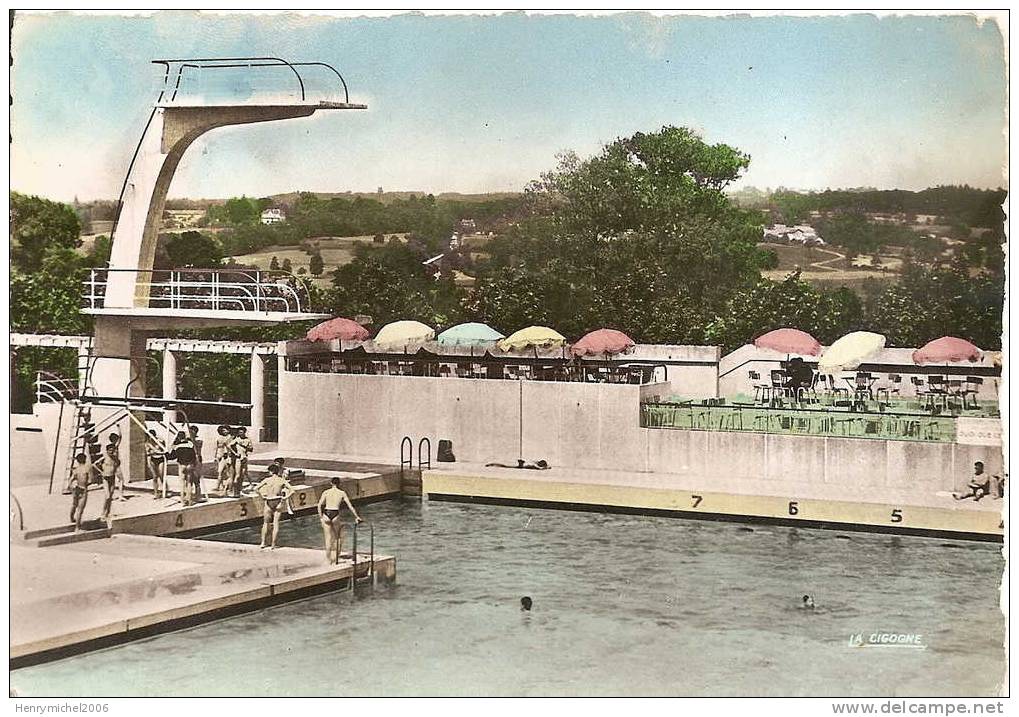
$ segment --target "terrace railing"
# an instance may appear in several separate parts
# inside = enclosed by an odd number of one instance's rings
[[[79,395],[79,387],[78,380],[59,376],[45,371],[37,371],[34,383],[36,391],[36,403],[59,403],[78,400]]]
[[[106,294],[115,273],[132,273],[136,288],[141,294],[148,293],[148,308],[190,310],[188,309],[263,312],[302,313],[310,304],[308,288],[304,281],[285,271],[232,270],[183,268],[166,270],[104,269],[92,269],[85,280],[83,298],[87,309],[106,309]]]
[[[727,431],[828,437],[937,442],[954,442],[956,437],[956,425],[954,417],[915,413],[861,412],[820,408],[773,408],[752,404],[685,402],[641,403],[640,425],[645,428],[705,431]]]

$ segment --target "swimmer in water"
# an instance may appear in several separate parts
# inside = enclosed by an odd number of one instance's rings
[[[809,595],[804,595],[802,599],[802,609],[815,609],[815,604],[813,598]]]
[[[269,475],[255,487],[255,491],[264,501],[263,522],[260,548],[265,549],[270,548],[275,550],[278,535],[281,516],[286,507],[286,500],[293,491],[293,487],[280,473],[279,467],[274,464],[268,467]],[[272,526],[271,545],[266,545],[270,526]]]
[[[521,611],[530,611],[532,607],[532,599],[528,596],[523,596],[520,600]]]
[[[323,531],[328,564],[334,564],[338,562],[342,545],[342,538],[343,526],[340,520],[341,507],[345,504],[353,515],[356,523],[362,523],[361,519],[345,492],[340,487],[340,478],[335,476],[331,480],[332,485],[322,493],[318,506],[318,512]]]

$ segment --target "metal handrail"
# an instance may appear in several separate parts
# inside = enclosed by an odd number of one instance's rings
[[[310,289],[303,279],[289,272],[274,270],[230,270],[182,268],[178,269],[91,269],[84,283],[85,292],[82,296],[89,309],[105,308],[105,299],[111,273],[131,273],[148,276],[149,281],[136,281],[137,285],[149,288],[149,307],[156,308],[162,305],[166,308],[195,308],[193,304],[208,304],[213,309],[227,309],[258,312],[276,310],[286,313],[300,313],[310,304]],[[168,280],[159,281],[165,273]]]
[[[56,403],[76,400],[79,396],[79,389],[77,380],[67,378],[45,371],[36,371],[36,403]],[[49,399],[44,402],[44,398]]]
[[[426,436],[421,438],[418,444],[418,470],[421,471],[424,463],[423,454],[424,456],[423,446],[427,446],[427,468],[431,470],[431,448],[430,439]]]
[[[358,553],[357,549],[358,543],[358,524],[355,520],[353,523],[345,524],[352,526],[352,562],[351,587],[355,586],[357,579]],[[374,577],[374,565],[375,559],[374,542],[374,524],[370,521],[361,521],[369,527],[370,548],[369,559],[370,559],[367,578]],[[336,560],[339,561],[339,554],[336,550]]]
[[[404,436],[401,441],[400,450],[400,468],[401,480],[404,474],[404,465],[411,469],[413,468],[413,444],[412,439],[408,436]],[[404,457],[404,448],[405,444],[409,448],[406,460]]]
[[[331,71],[339,80],[344,92],[344,103],[349,105],[349,90],[344,78],[332,65],[322,62],[292,62],[276,57],[236,57],[232,58],[188,58],[152,60],[152,63],[162,65],[165,69],[162,89],[157,103],[162,101],[165,94],[170,88],[168,84],[171,64],[179,64],[169,102],[174,102],[179,91],[185,68],[194,69],[219,69],[265,67],[287,67],[292,71],[299,84],[301,101],[307,101],[304,79],[296,67],[323,67]]]
[[[23,509],[13,491],[8,491],[13,505],[17,507],[17,512],[19,524],[19,531],[24,531],[24,518]],[[13,520],[14,515],[12,510],[11,520]]]

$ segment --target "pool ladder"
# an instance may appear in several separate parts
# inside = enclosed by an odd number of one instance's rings
[[[369,530],[369,562],[368,569],[365,575],[360,577],[358,575],[358,526],[357,522],[349,524],[352,529],[352,552],[353,568],[349,585],[349,590],[353,591],[357,585],[366,583],[374,587],[375,572],[374,567],[375,560],[374,539],[374,527],[373,523],[369,521],[364,521]],[[339,555],[336,556],[338,561]]]

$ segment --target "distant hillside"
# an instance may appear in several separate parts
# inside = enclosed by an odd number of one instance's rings
[[[375,200],[385,204],[398,200],[406,200],[413,196],[420,197],[426,196],[430,193],[423,191],[397,191],[380,193],[376,192],[290,192],[282,194],[271,195],[272,201],[284,204],[294,203],[300,193],[311,194],[323,199],[338,198],[359,198]],[[437,199],[450,201],[467,202],[482,202],[517,197],[521,192],[500,192],[469,194],[450,192],[443,192],[435,195]]]

